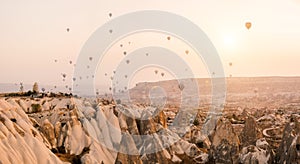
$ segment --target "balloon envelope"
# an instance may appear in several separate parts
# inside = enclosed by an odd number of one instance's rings
[[[252,24],[251,22],[246,22],[245,25],[248,30],[251,28]]]

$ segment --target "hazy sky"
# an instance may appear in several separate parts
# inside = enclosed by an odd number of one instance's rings
[[[84,1],[80,0],[29,0],[25,1],[7,0],[0,0],[0,7],[0,70],[0,83],[32,83],[36,81],[45,84],[63,85],[61,73],[66,73],[70,78],[74,67],[68,63],[71,59],[74,64],[82,46],[97,28],[114,18],[130,12],[142,10],[161,10],[171,12],[187,18],[199,26],[208,36],[216,47],[224,65],[226,75],[241,76],[300,76],[300,0],[205,0],[190,0],[184,1],[180,0],[129,0],[123,1],[109,0],[105,1],[101,0]],[[140,41],[132,39],[132,47],[128,51],[135,49]],[[252,27],[249,31],[245,27],[245,21],[252,21]],[[149,34],[139,34],[136,38],[150,36]],[[115,53],[119,51],[114,49],[110,53]],[[234,63],[232,67],[228,67],[230,62]],[[109,12],[113,14],[112,18],[109,17]],[[129,40],[124,37],[123,42]],[[65,30],[70,27],[69,33]],[[161,34],[162,38],[166,36]],[[72,80],[68,78],[67,82]],[[58,62],[54,62],[55,58]]]

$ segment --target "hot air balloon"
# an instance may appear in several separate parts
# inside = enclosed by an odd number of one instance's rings
[[[128,60],[126,60],[126,63],[129,64],[131,62]]]
[[[251,22],[247,22],[246,21],[245,26],[248,30],[251,28],[252,24]]]
[[[158,70],[155,70],[155,74],[159,73],[158,72]]]
[[[146,53],[146,57],[147,56],[150,54]]]
[[[122,53],[125,55],[128,53],[125,51]]]
[[[112,13],[109,13],[109,17],[112,17]]]
[[[178,88],[182,91],[184,88],[184,86],[181,82],[178,86]]]
[[[93,57],[89,57],[89,60],[92,61],[93,59]]]
[[[111,29],[110,28],[109,33],[112,33],[114,31]]]
[[[167,40],[170,40],[172,38],[169,36],[168,35]]]
[[[164,75],[164,73],[161,73],[162,78]]]
[[[123,77],[127,78],[129,76],[126,75]]]
[[[187,50],[184,52],[187,54],[190,52]]]
[[[70,30],[69,28],[66,29],[68,33]]]
[[[232,66],[233,65],[232,62],[229,62],[229,66]]]
[[[70,64],[72,64],[72,61],[69,61]]]
[[[53,60],[56,62],[57,62],[57,59]]]
[[[120,44],[120,47],[123,47],[123,44]]]
[[[65,78],[66,78],[66,74],[64,73],[62,73],[62,77]]]

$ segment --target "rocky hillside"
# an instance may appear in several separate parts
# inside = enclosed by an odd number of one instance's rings
[[[171,131],[167,128],[166,119],[164,113],[152,107],[134,106],[129,107],[118,105],[108,101],[89,100],[72,98],[47,98],[49,97],[39,98],[13,97],[15,98],[0,98],[0,131],[1,141],[0,149],[1,153],[0,160],[3,163],[62,163],[66,162],[73,163],[146,163],[151,161],[155,161],[161,163],[169,163],[185,161],[208,161],[207,151],[201,150],[196,144],[188,142],[182,139],[175,133]],[[197,134],[196,140],[202,141],[208,139],[203,136]],[[138,116],[141,120],[137,119]]]
[[[228,96],[223,115],[217,120],[216,125],[208,136],[202,133],[202,125],[207,122],[208,107],[204,105],[199,110],[195,120],[191,122],[185,129],[185,134],[173,127],[173,119],[178,116],[178,106],[168,105],[162,109],[140,103],[133,105],[116,104],[112,101],[103,99],[87,99],[62,96],[56,97],[46,97],[35,98],[23,96],[5,97],[0,97],[0,163],[103,163],[107,164],[114,163],[226,163],[300,163],[300,111],[297,105],[299,98],[298,94],[277,93],[272,100],[263,98],[270,93],[266,92],[258,95],[254,92],[253,97],[246,95],[247,99],[242,95],[232,94]],[[248,104],[264,105],[268,108],[247,108]]]

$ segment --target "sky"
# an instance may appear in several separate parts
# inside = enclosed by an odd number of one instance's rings
[[[17,0],[0,0],[0,75],[0,83],[25,83],[32,84],[36,81],[46,85],[60,85],[71,84],[74,65],[83,45],[99,27],[117,17],[131,12],[145,10],[159,10],[174,13],[190,20],[200,27],[210,39],[217,50],[222,61],[226,77],[232,75],[233,77],[248,76],[300,76],[300,50],[299,46],[300,40],[300,0],[214,0],[191,0],[183,1],[175,0],[153,1],[141,0],[112,0],[108,1],[100,0],[83,1],[75,0],[29,0],[25,1]],[[133,51],[141,46],[158,44],[179,53],[188,50],[192,58],[186,59],[199,77],[208,75],[202,64],[197,63],[197,58],[192,49],[172,35],[172,45],[168,45],[166,39],[169,35],[157,33],[149,33],[145,32],[127,36],[113,44],[105,55],[106,59],[98,68],[95,79],[100,83],[107,80],[111,73],[118,64],[122,57],[112,57],[113,55]],[[171,74],[160,68],[156,68],[161,72],[165,71],[165,76],[158,77],[153,74],[145,76],[146,72],[153,72],[153,69],[147,68],[136,73],[132,80],[137,81],[161,80],[173,78]],[[245,22],[252,22],[252,27],[248,30],[245,26]],[[62,82],[62,74],[67,74],[66,80]],[[122,50],[120,44],[125,44]],[[186,58],[183,52],[181,58]],[[112,13],[111,18],[108,13]],[[228,65],[231,61],[232,66]]]

